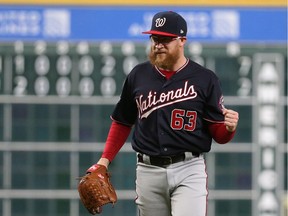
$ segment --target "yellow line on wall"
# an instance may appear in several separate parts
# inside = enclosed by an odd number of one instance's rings
[[[78,5],[93,5],[97,6],[110,5],[141,6],[167,6],[171,5],[180,6],[245,6],[249,7],[255,6],[260,7],[264,6],[265,7],[287,7],[287,0],[236,0],[232,1],[222,0],[183,0],[179,1],[171,0],[80,0],[82,1],[76,0],[43,0],[39,1],[31,0],[0,0],[0,4],[19,5]]]

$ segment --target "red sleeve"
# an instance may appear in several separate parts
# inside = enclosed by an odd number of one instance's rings
[[[221,144],[225,144],[229,142],[234,137],[236,130],[232,132],[227,131],[226,126],[222,123],[210,123],[208,127],[210,133],[212,137],[217,143]]]
[[[107,138],[103,153],[102,154],[102,158],[107,158],[110,162],[114,159],[116,155],[120,150],[122,146],[123,146],[129,135],[131,130],[131,127],[118,123],[114,121],[113,121],[110,127],[110,129]]]

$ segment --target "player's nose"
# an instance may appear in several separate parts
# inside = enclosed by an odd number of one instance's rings
[[[165,46],[161,43],[157,43],[156,45],[155,43],[155,48],[159,49],[164,47]]]

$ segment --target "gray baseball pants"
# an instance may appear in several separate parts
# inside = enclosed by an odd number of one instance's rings
[[[207,198],[208,194],[207,185],[207,177],[205,160],[201,154],[199,157],[194,157],[185,161],[172,164],[166,167],[165,168],[146,164],[138,162],[136,172],[136,189],[137,197],[135,201],[138,206],[139,212],[139,216],[206,216],[207,212]]]

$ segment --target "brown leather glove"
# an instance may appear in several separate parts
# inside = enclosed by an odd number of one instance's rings
[[[94,215],[96,214],[100,214],[102,210],[102,206],[106,204],[111,203],[114,205],[117,201],[117,196],[115,190],[110,181],[110,177],[105,166],[97,164],[95,164],[87,170],[87,174],[81,178],[78,186],[78,190],[80,198],[83,204],[90,213]]]

